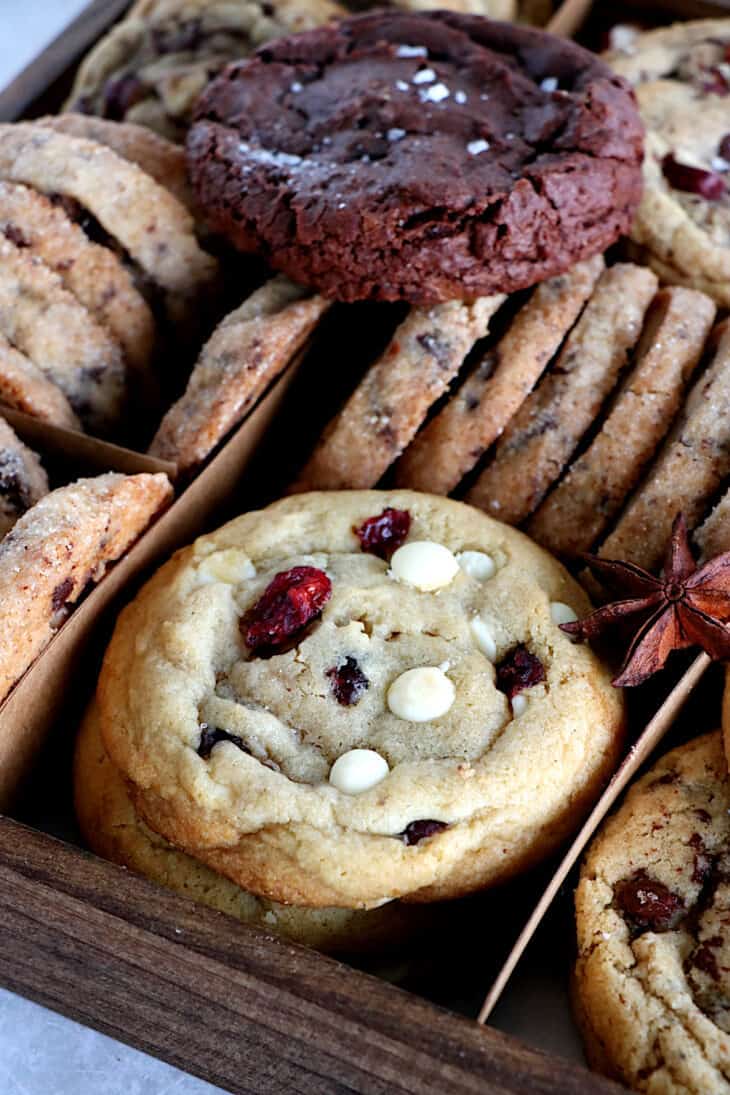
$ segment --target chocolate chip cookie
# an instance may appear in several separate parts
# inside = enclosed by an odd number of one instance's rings
[[[329,303],[280,276],[265,284],[222,321],[202,350],[183,395],[166,413],[149,449],[151,455],[176,463],[180,472],[187,472],[199,465],[241,419],[267,387],[286,367],[301,348],[327,309]]]
[[[634,36],[623,51],[617,49],[605,55],[606,63],[634,84],[642,116],[647,129],[644,168],[644,194],[630,235],[645,257],[664,281],[694,287],[709,294],[726,307],[730,304],[730,198],[728,191],[730,152],[730,19],[691,21]]]
[[[330,0],[175,0],[170,2],[155,1],[135,6],[130,15],[100,40],[81,65],[66,108],[71,111],[144,125],[175,141],[183,140],[191,118],[193,104],[206,85],[227,63],[249,55],[259,45],[283,34],[311,28],[343,14],[343,9]]]
[[[23,444],[5,420],[0,416],[0,537],[4,536],[13,526],[22,514],[48,493],[48,479],[37,454]]]
[[[622,694],[610,686],[608,670],[587,647],[573,645],[557,623],[587,610],[586,596],[558,563],[519,533],[456,501],[412,492],[350,492],[295,495],[258,512],[244,515],[175,556],[120,615],[98,686],[102,735],[111,759],[128,781],[135,810],[149,827],[189,854],[256,895],[300,905],[365,908],[399,897],[420,902],[462,894],[509,876],[549,852],[577,823],[618,756],[623,722]]]
[[[630,226],[641,190],[642,129],[631,90],[593,55],[574,44],[539,31],[452,12],[411,13],[388,11],[357,16],[327,27],[267,44],[250,60],[230,66],[201,96],[187,143],[192,182],[208,221],[242,250],[260,254],[294,280],[340,300],[381,299],[427,304],[512,291],[561,273],[580,260],[601,252]]]
[[[22,516],[0,543],[0,601],[3,606],[3,626],[0,636],[0,701],[15,683],[47,645],[89,583],[101,579],[107,567],[130,547],[161,509],[171,500],[172,491],[166,475],[108,473],[94,478],[83,479],[45,495]]]
[[[728,854],[730,790],[721,734],[715,731],[667,754],[630,790],[624,802],[593,843],[582,870],[576,900],[579,957],[575,977],[576,1009],[590,1063],[634,1090],[660,1095],[730,1091],[730,858]]]

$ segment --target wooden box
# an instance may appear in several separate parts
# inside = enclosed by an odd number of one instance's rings
[[[320,955],[193,904],[79,848],[71,810],[70,749],[78,717],[95,681],[99,655],[117,609],[161,559],[227,514],[275,496],[279,481],[269,459],[253,460],[256,449],[302,379],[290,368],[177,501],[83,603],[0,708],[0,803],[9,813],[0,818],[0,984],[233,1092],[263,1095],[288,1092],[537,1093],[607,1093],[620,1088],[583,1068],[578,1039],[570,1018],[567,990],[574,938],[570,887],[564,890],[486,1027],[476,1021],[480,1003],[552,872],[550,864],[514,885],[463,903],[410,951],[390,956],[369,972]],[[0,121],[56,109],[77,59],[126,8],[129,0],[97,0],[0,95]],[[79,458],[88,468],[147,469],[146,457],[94,443]],[[551,24],[558,33],[572,34],[604,12],[586,0],[566,0]],[[683,17],[717,14],[721,0],[668,0],[651,6]],[[38,424],[20,422],[30,440]],[[18,798],[19,778],[31,771]]]

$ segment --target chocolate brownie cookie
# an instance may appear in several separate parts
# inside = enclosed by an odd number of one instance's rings
[[[202,462],[244,415],[266,388],[285,368],[301,348],[328,307],[328,303],[280,276],[265,284],[222,321],[202,350],[183,395],[166,413],[149,449],[151,455],[176,463],[180,472],[188,471]]]
[[[154,831],[251,892],[292,904],[365,908],[399,896],[420,902],[455,896],[507,877],[549,852],[575,825],[613,765],[621,745],[623,698],[594,652],[572,644],[557,622],[587,609],[585,594],[558,563],[520,533],[450,499],[411,492],[350,491],[295,495],[258,512],[244,515],[174,556],[120,615],[98,686],[103,739],[112,760],[127,778],[136,811]]]
[[[48,492],[48,479],[37,454],[23,444],[5,420],[0,416],[0,537],[4,536],[13,526],[21,515]]]
[[[259,45],[285,33],[309,29],[345,13],[333,0],[173,0],[167,3],[155,0],[135,6],[130,15],[102,38],[81,64],[66,108],[71,111],[141,124],[174,141],[182,141],[191,119],[193,104],[208,82],[229,62],[248,56]]]
[[[134,542],[163,507],[171,501],[172,489],[165,475],[111,473],[81,480],[48,493],[21,517],[0,544],[0,602],[3,607],[3,627],[0,633],[0,701],[44,648],[90,583],[99,580],[110,564],[121,556]]]
[[[372,910],[325,908],[317,909],[280,904],[247,892],[166,841],[146,825],[135,812],[127,785],[109,758],[102,739],[97,705],[92,703],[80,728],[74,757],[74,789],[75,811],[83,837],[93,851],[187,897],[262,929],[330,953],[374,951],[412,937],[413,931],[426,926],[433,920],[429,909],[394,901]]]
[[[231,66],[203,93],[187,143],[193,184],[208,220],[242,250],[257,252],[294,279],[336,299],[403,299],[422,304],[513,291],[557,274],[604,249],[630,226],[641,188],[642,128],[630,88],[591,54],[576,45],[535,30],[451,12],[409,13],[391,11],[360,15],[326,28],[267,44],[251,59]]]
[[[646,129],[645,188],[631,234],[646,259],[664,281],[695,287],[713,296],[721,305],[730,306],[730,199],[728,188],[730,165],[730,19],[715,19],[686,22],[634,36],[625,49],[606,53],[605,60],[634,85]]]
[[[667,754],[630,790],[622,806],[601,830],[586,858],[575,898],[579,953],[574,984],[576,1009],[590,1064],[637,1091],[658,1095],[725,1095],[730,1089],[730,822],[730,784],[719,731],[697,739]]]

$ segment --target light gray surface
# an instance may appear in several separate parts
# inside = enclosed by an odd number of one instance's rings
[[[34,56],[38,54],[86,5],[89,0],[0,0],[0,89],[8,84]]]

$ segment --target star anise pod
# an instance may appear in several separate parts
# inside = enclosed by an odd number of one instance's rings
[[[637,629],[619,674],[612,683],[617,686],[637,686],[662,668],[673,651],[699,645],[712,659],[730,659],[730,551],[719,555],[698,569],[691,552],[686,521],[680,513],[674,520],[662,576],[658,577],[631,563],[605,560],[591,555],[584,556],[588,565],[607,589],[625,596],[596,610],[584,620],[559,625],[563,631],[584,641],[598,637],[611,627],[626,621],[635,625]]]

